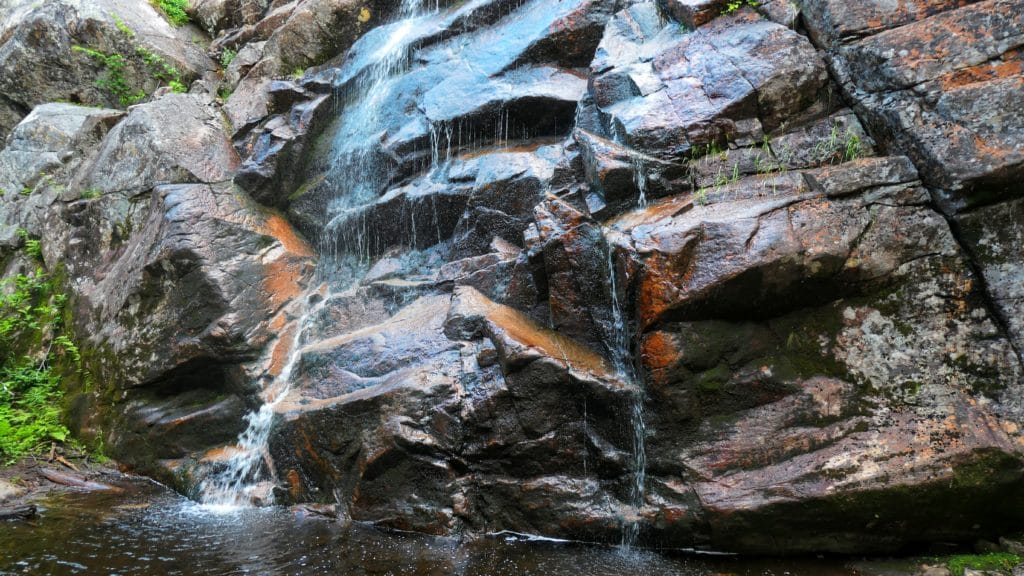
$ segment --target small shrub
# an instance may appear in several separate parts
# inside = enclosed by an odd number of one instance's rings
[[[134,89],[129,83],[125,75],[125,70],[128,63],[127,57],[120,53],[107,53],[84,46],[74,45],[72,51],[85,54],[104,67],[104,75],[95,82],[96,86],[109,92],[116,97],[121,105],[126,107],[144,99],[148,96],[143,89]],[[134,41],[135,33],[119,18],[115,16],[115,24],[125,37],[134,47],[135,55],[141,60],[150,76],[158,82],[166,83],[174,92],[187,93],[187,88],[182,80],[181,72],[162,57]]]
[[[730,14],[735,12],[744,6],[758,7],[759,2],[755,0],[730,0],[722,10],[721,14]]]
[[[131,87],[124,75],[126,61],[123,55],[116,53],[109,54],[87,47],[75,45],[71,50],[85,54],[103,66],[105,72],[103,76],[95,81],[95,86],[108,91],[117,98],[120,104],[125,107],[143,100],[147,94],[141,89],[136,90]]]
[[[223,67],[227,68],[235,58],[237,55],[237,51],[230,49],[226,49],[221,53],[220,61]]]
[[[162,12],[170,23],[175,26],[181,26],[189,22],[189,17],[187,13],[189,6],[188,0],[151,0],[151,3]]]

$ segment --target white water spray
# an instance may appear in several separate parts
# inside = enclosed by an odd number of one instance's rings
[[[256,503],[269,504],[273,502],[274,469],[269,452],[269,442],[276,408],[290,392],[294,372],[300,360],[304,335],[325,299],[314,305],[305,305],[297,323],[288,359],[280,374],[267,385],[262,394],[263,405],[246,416],[247,427],[240,435],[230,455],[217,472],[203,480],[198,488],[200,502],[213,508],[227,510]],[[405,68],[418,20],[429,10],[437,11],[440,7],[440,0],[403,0],[395,22],[387,26],[377,46],[364,57],[350,105],[345,108],[342,119],[342,135],[354,138],[370,138],[381,129],[381,112],[388,103],[384,85]],[[337,172],[342,195],[354,196],[356,201],[374,190],[361,184],[365,181],[371,181],[376,169],[371,158],[360,156],[342,163]],[[361,257],[364,251],[369,261],[371,250],[364,218],[350,249],[354,248]],[[337,238],[331,238],[323,243],[325,260],[338,260]]]

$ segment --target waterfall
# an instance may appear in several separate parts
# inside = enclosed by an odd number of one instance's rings
[[[304,335],[316,314],[327,300],[322,298],[311,304],[308,298],[302,302],[287,361],[281,371],[262,391],[263,405],[246,416],[247,427],[240,435],[228,458],[216,472],[202,481],[198,488],[200,502],[213,507],[230,508],[258,503],[271,504],[274,498],[270,488],[274,473],[268,447],[276,407],[289,394],[295,369],[301,359]],[[389,104],[384,86],[406,67],[411,43],[417,38],[417,22],[430,11],[439,11],[439,0],[403,0],[394,22],[382,27],[351,67],[352,91],[342,112],[340,137],[370,139],[383,130],[381,116],[384,106]],[[375,198],[377,165],[371,154],[338,155],[333,173],[338,192],[333,202],[350,205]],[[335,238],[321,239],[322,257],[317,274],[332,279],[333,284],[344,284],[335,272],[328,272],[325,260],[333,267],[341,265]],[[364,227],[359,228],[354,246],[345,247],[360,259],[365,251],[366,261],[370,259],[370,240]]]
[[[332,165],[326,177],[335,192],[327,208],[332,220],[326,228],[321,243],[324,252],[335,253],[339,242],[347,242],[348,234],[337,225],[350,211],[375,201],[388,183],[388,168],[395,161],[372,144],[381,142],[390,127],[388,111],[401,110],[402,103],[395,98],[395,83],[408,68],[411,51],[417,42],[437,29],[434,17],[441,8],[438,0],[402,0],[396,20],[369,32],[353,46],[348,60],[342,67],[334,81],[342,107],[330,152]],[[372,244],[371,238],[359,237],[350,249],[360,248],[366,258],[373,252],[367,248]]]
[[[199,485],[200,501],[212,507],[229,509],[234,507],[250,505],[256,502],[267,504],[273,503],[273,492],[268,490],[260,494],[269,485],[265,483],[273,478],[273,467],[270,462],[268,445],[276,406],[285,398],[290,390],[293,372],[301,357],[301,345],[309,318],[313,317],[322,302],[304,311],[294,334],[288,358],[280,373],[263,391],[263,403],[258,410],[246,415],[247,427],[240,435],[236,446],[222,469],[212,476],[207,478]]]
[[[636,371],[630,348],[630,335],[625,319],[619,297],[612,245],[607,239],[609,231],[604,229],[611,297],[611,305],[613,329],[610,345],[613,364],[619,375],[631,390],[630,425],[632,432],[632,481],[630,485],[629,503],[634,513],[631,517],[623,519],[622,536],[621,543],[622,547],[628,549],[634,546],[639,536],[640,526],[638,512],[644,505],[646,473],[646,430],[643,405],[645,397],[645,392],[642,381]]]

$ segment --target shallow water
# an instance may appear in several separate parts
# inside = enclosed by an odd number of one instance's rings
[[[839,560],[769,560],[698,557],[642,551],[624,553],[617,549],[498,536],[464,543],[449,539],[382,532],[367,526],[349,525],[317,518],[304,518],[284,508],[249,509],[227,513],[215,513],[158,485],[144,482],[126,494],[66,493],[39,502],[42,515],[33,522],[0,522],[0,574],[91,575],[328,575],[491,576],[734,575],[845,576],[855,574]]]

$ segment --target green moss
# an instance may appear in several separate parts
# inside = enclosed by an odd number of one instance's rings
[[[706,392],[719,392],[731,377],[732,372],[728,366],[724,364],[720,364],[714,368],[700,374],[697,378],[697,386],[699,390]]]
[[[983,570],[994,570],[1009,571],[1019,564],[1024,562],[1024,558],[1010,553],[997,552],[993,553],[970,555],[957,555],[936,558],[933,560],[944,564],[954,576],[962,576],[966,569]]]

